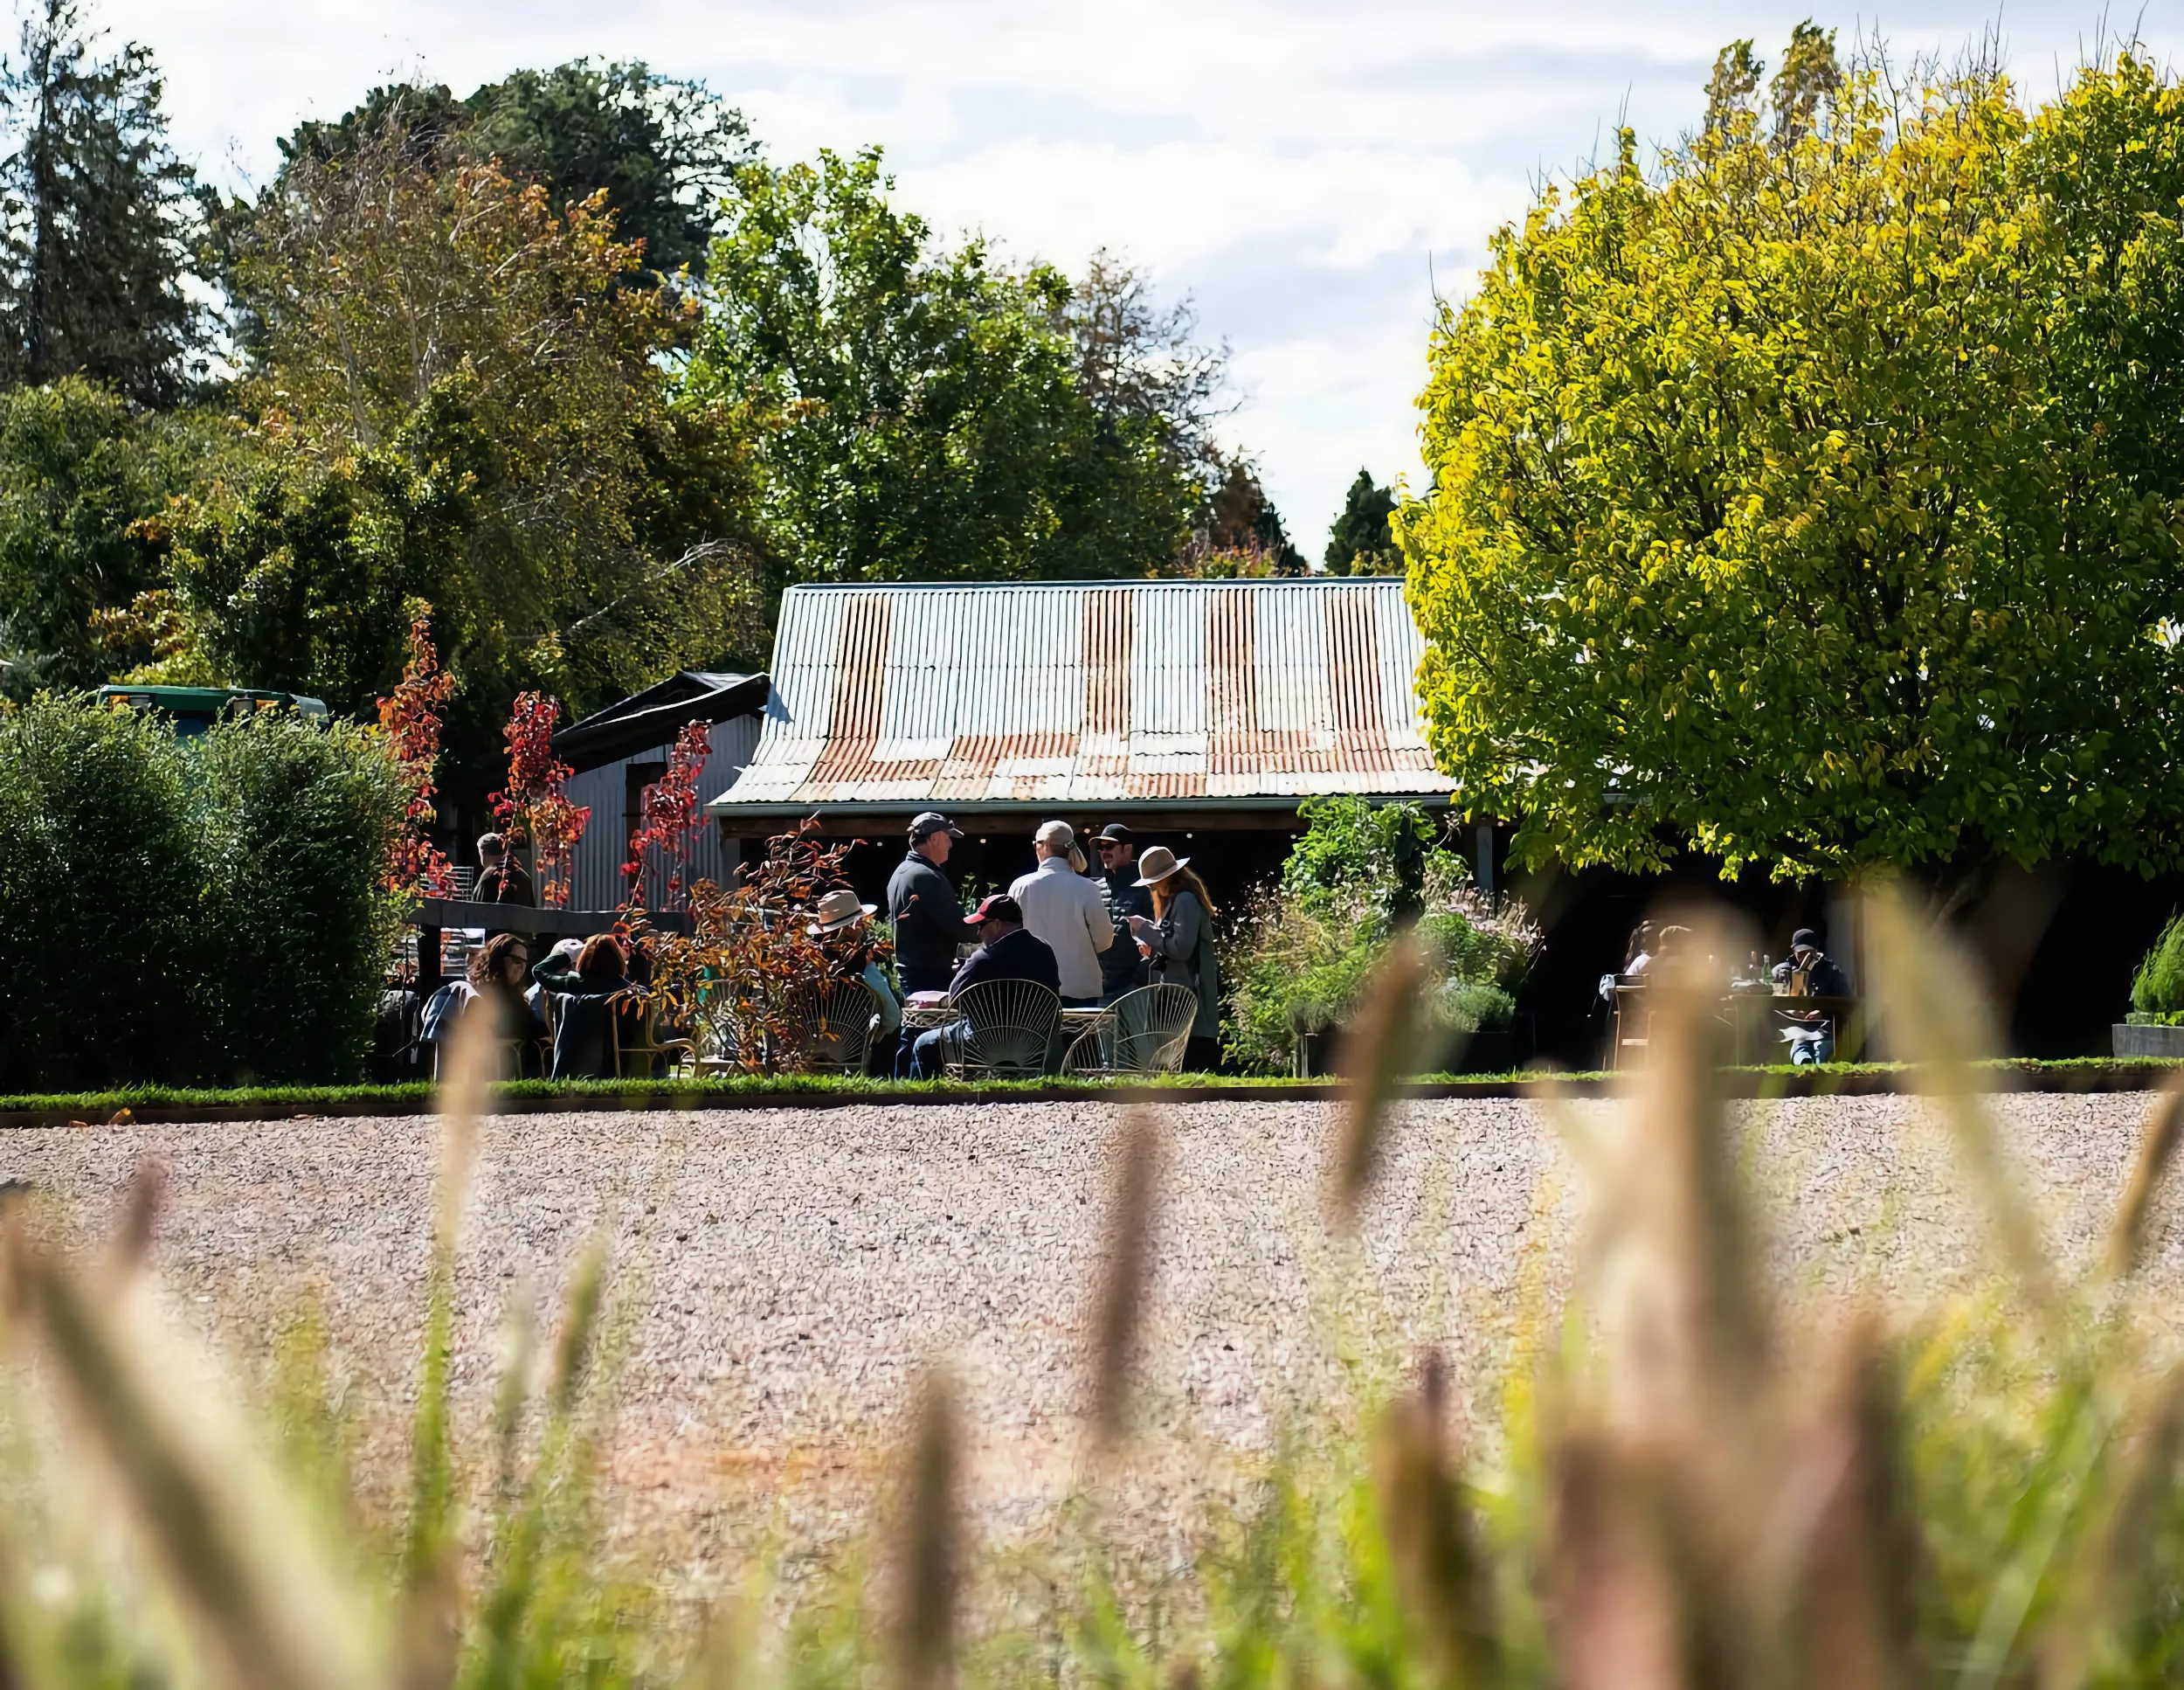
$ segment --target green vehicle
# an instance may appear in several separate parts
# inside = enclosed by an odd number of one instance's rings
[[[171,719],[178,738],[192,737],[208,731],[219,718],[268,710],[293,709],[307,718],[326,719],[329,712],[319,698],[279,691],[197,687],[105,685],[97,689],[100,703],[151,712]]]

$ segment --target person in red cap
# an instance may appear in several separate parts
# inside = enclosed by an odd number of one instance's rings
[[[985,898],[970,918],[981,942],[964,962],[948,987],[951,998],[973,985],[993,980],[1028,980],[1059,994],[1060,971],[1052,948],[1024,929],[1022,911],[1015,899],[1003,893]],[[945,1067],[953,1029],[942,1028],[922,1034],[898,1060],[898,1075],[918,1079],[937,1077]]]

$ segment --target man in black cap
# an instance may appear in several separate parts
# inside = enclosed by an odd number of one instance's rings
[[[1095,838],[1109,909],[1119,939],[1101,955],[1103,1000],[1108,1001],[1150,982],[1150,961],[1129,939],[1130,917],[1154,918],[1151,891],[1138,884],[1137,849],[1131,829],[1120,822],[1109,824]]]
[[[985,898],[971,918],[981,943],[956,973],[948,988],[951,997],[975,985],[993,980],[1027,980],[1060,994],[1059,966],[1053,949],[1023,927],[1022,910],[1015,899],[1003,893]],[[948,1060],[956,1029],[945,1027],[922,1034],[909,1049],[908,1077],[921,1079],[938,1077]]]
[[[1815,930],[1801,929],[1794,933],[1789,958],[1773,968],[1778,993],[1794,993],[1793,976],[1800,973],[1806,977],[1803,991],[1795,994],[1826,997],[1846,997],[1853,995],[1848,980],[1840,968],[1821,949]]]
[[[1850,985],[1842,970],[1820,949],[1818,935],[1813,929],[1799,929],[1793,936],[1790,958],[1774,967],[1776,992],[1798,996],[1845,998],[1852,995]],[[1822,1011],[1787,1012],[1793,1025],[1784,1029],[1793,1066],[1828,1063],[1834,1053],[1834,1021]]]
[[[888,887],[887,909],[895,928],[895,955],[902,994],[947,990],[956,971],[957,946],[975,935],[966,924],[957,890],[941,870],[961,833],[945,816],[931,812],[918,814],[909,825],[908,854],[893,873]]]

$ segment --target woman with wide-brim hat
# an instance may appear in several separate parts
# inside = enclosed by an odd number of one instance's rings
[[[860,902],[854,890],[841,889],[827,892],[819,901],[806,931],[833,959],[832,979],[846,982],[861,982],[872,998],[881,1025],[867,1054],[867,1072],[890,1072],[902,1027],[902,1008],[885,972],[877,959],[868,922],[878,906]]]
[[[1153,846],[1140,853],[1137,885],[1151,890],[1154,917],[1131,916],[1130,927],[1142,953],[1151,959],[1157,978],[1192,987],[1199,1001],[1183,1065],[1194,1071],[1213,1071],[1220,1063],[1220,1000],[1218,967],[1212,931],[1214,906],[1200,879],[1188,869],[1190,858],[1178,858],[1166,847]]]

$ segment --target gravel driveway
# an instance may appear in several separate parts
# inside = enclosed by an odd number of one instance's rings
[[[1082,1331],[1098,1265],[1107,1164],[1121,1112],[1104,1105],[501,1117],[485,1127],[460,1255],[458,1392],[473,1424],[488,1397],[503,1312],[523,1294],[554,1310],[570,1262],[602,1228],[611,1236],[622,1402],[612,1468],[617,1518],[637,1541],[662,1533],[681,1563],[702,1565],[753,1533],[823,1543],[861,1519],[923,1364],[943,1357],[960,1382],[974,1439],[973,1486],[985,1528],[1005,1536],[1027,1530],[1078,1480]],[[1371,1217],[1354,1245],[1330,1237],[1319,1203],[1330,1105],[1222,1101],[1171,1112],[1139,1423],[1138,1488],[1156,1513],[1269,1443],[1289,1402],[1374,1393],[1422,1342],[1446,1343],[1464,1380],[1485,1381],[1541,1293],[1565,1279],[1584,1191],[1540,1106],[1497,1101],[1404,1105]],[[87,1242],[104,1229],[138,1160],[157,1156],[171,1174],[155,1258],[178,1304],[251,1373],[288,1314],[315,1297],[364,1412],[366,1472],[385,1493],[400,1470],[399,1418],[417,1358],[438,1126],[425,1119],[24,1131],[0,1135],[0,1176],[38,1187]],[[1779,1272],[1789,1285],[1926,1294],[1980,1268],[1977,1219],[1952,1190],[1946,1145],[1915,1104],[1872,1098],[1797,1100],[1752,1110]],[[2125,1177],[2147,1099],[2127,1096],[1998,1099],[1996,1112],[2060,1256],[2084,1260]],[[2184,1252],[2165,1209],[2153,1271],[2184,1280]],[[1575,1105],[1595,1122],[1615,1105]]]

